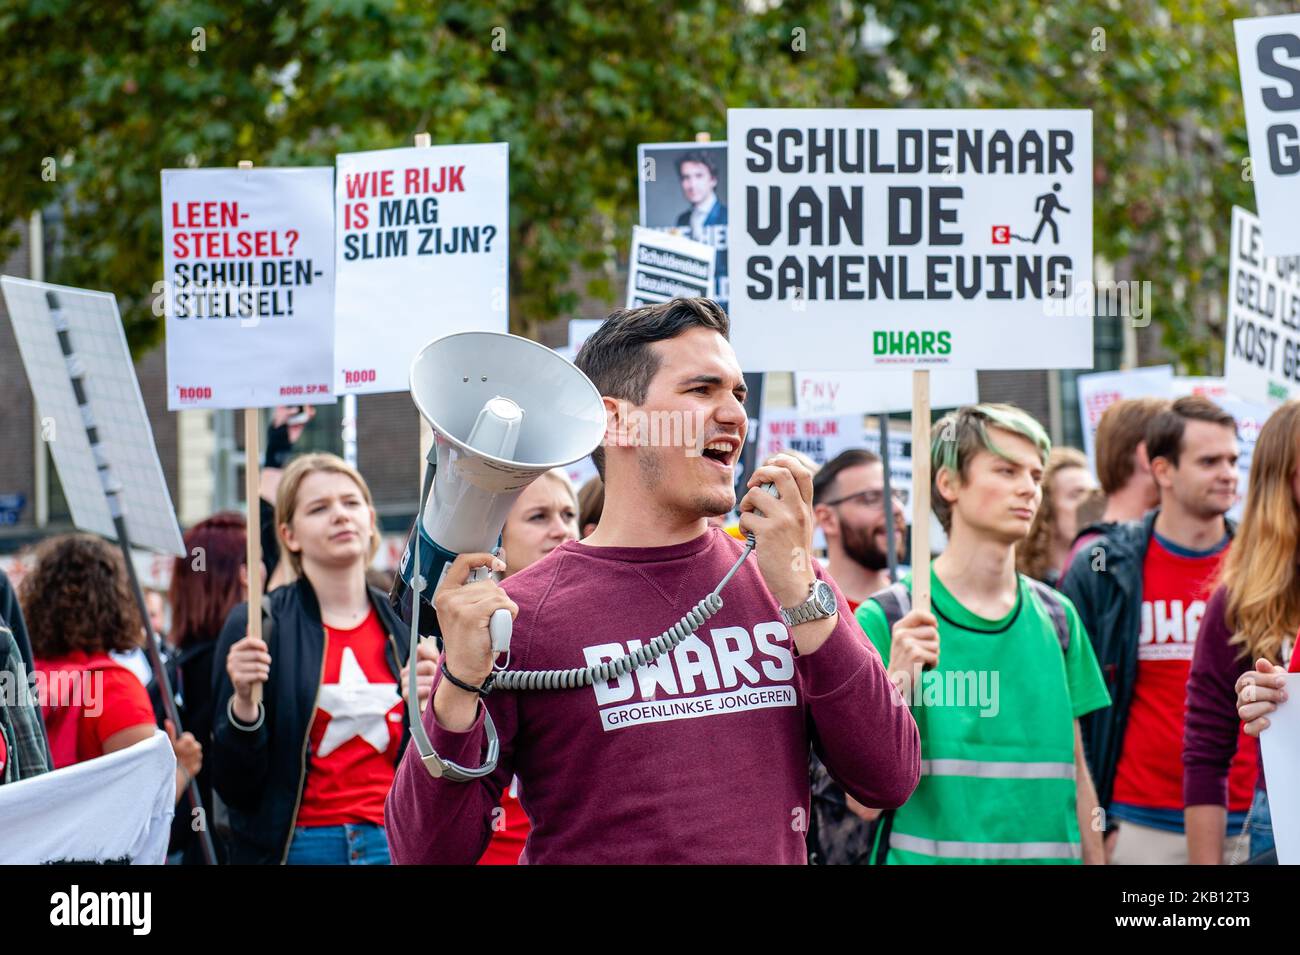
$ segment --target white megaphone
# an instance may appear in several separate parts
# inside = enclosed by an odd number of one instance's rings
[[[398,568],[404,583],[429,605],[447,567],[460,553],[491,552],[497,545],[508,513],[521,492],[545,471],[573,463],[596,450],[605,433],[606,415],[598,389],[580,370],[549,348],[519,336],[489,332],[459,332],[433,340],[421,349],[410,366],[410,392],[418,410],[434,431],[435,442],[428,457],[433,470],[432,494],[427,480],[417,527]],[[494,652],[507,652],[512,621],[507,611],[497,610],[490,625]],[[418,546],[418,582],[413,551]],[[490,575],[482,568],[476,580]]]

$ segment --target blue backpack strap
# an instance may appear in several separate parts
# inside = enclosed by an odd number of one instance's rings
[[[1057,591],[1048,585],[1036,579],[1026,576],[1022,577],[1028,584],[1050,617],[1061,647],[1062,654],[1067,655],[1070,644],[1070,632],[1065,608],[1060,595]]]

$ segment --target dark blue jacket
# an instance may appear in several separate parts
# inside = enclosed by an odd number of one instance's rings
[[[1076,538],[1101,534],[1077,552],[1058,589],[1073,602],[1088,633],[1113,704],[1083,717],[1080,722],[1085,754],[1097,791],[1099,805],[1108,809],[1112,800],[1116,768],[1119,761],[1136,679],[1143,593],[1144,562],[1158,512],[1156,508],[1139,521],[1092,524],[1080,530]],[[1235,525],[1227,520],[1227,534],[1234,535]]]
[[[223,627],[212,662],[213,674],[212,738],[210,752],[205,748],[205,765],[211,760],[213,786],[228,810],[231,830],[230,861],[235,864],[280,864],[287,856],[309,765],[309,737],[323,670],[324,633],[317,597],[306,577],[270,592],[270,630],[263,633],[272,659],[269,678],[263,689],[264,723],[252,732],[233,726],[227,708],[234,691],[225,664],[230,648],[247,634],[247,603],[236,605]],[[368,596],[389,639],[387,661],[396,680],[408,652],[408,629],[394,613],[382,591],[368,587]],[[406,726],[395,764],[399,763],[410,735]]]

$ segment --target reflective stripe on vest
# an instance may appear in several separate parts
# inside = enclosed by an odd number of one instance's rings
[[[932,840],[908,835],[894,831],[889,834],[889,848],[917,853],[939,858],[950,858],[1008,860],[1043,859],[1082,859],[1081,843],[1059,842],[992,843]]]
[[[1074,762],[1037,762],[989,761],[954,759],[930,759],[921,761],[921,774],[931,776],[961,776],[992,779],[1075,779],[1076,767]]]

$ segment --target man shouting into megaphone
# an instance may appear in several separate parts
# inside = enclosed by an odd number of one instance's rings
[[[583,541],[567,543],[503,583],[468,581],[473,570],[500,562],[490,554],[460,554],[433,599],[443,633],[445,678],[441,674],[422,719],[438,754],[465,767],[480,765],[486,747],[485,708],[498,730],[501,752],[495,773],[469,782],[432,777],[409,747],[387,799],[386,822],[392,857],[398,863],[474,863],[490,840],[502,790],[517,776],[520,801],[532,825],[521,863],[804,863],[809,801],[808,752],[811,743],[835,779],[863,805],[892,809],[904,803],[917,784],[920,768],[919,736],[913,717],[835,586],[812,560],[812,475],[790,456],[776,455],[755,470],[741,503],[741,529],[756,538],[756,550],[721,591],[725,604],[694,633],[656,660],[591,686],[557,690],[476,692],[493,670],[488,620],[501,607],[514,616],[510,669],[586,668],[640,650],[717,585],[740,556],[743,544],[707,522],[736,506],[733,476],[746,438],[745,383],[730,342],[728,316],[711,300],[680,300],[614,313],[584,345],[576,361],[600,391],[608,415],[605,442],[593,455],[606,485],[604,510],[596,530]]]

